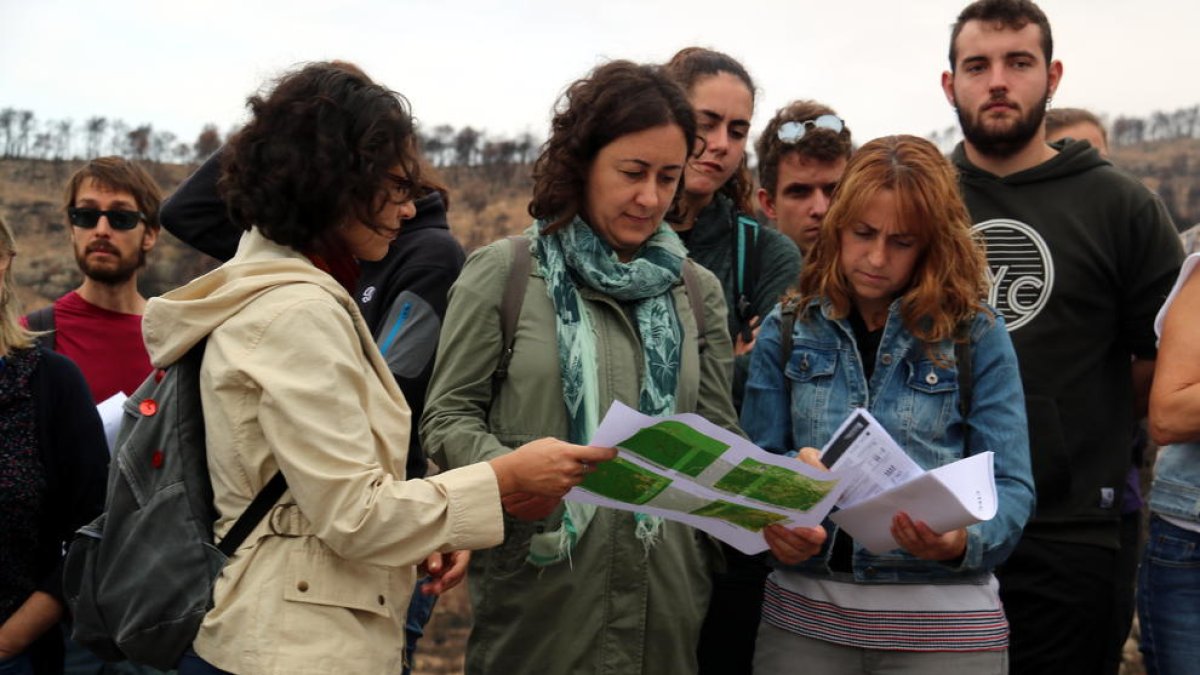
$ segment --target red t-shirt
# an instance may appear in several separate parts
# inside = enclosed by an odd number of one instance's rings
[[[111,311],[90,304],[73,291],[59,298],[54,304],[56,335],[56,351],[71,359],[81,370],[90,388],[94,401],[99,404],[120,390],[128,395],[132,394],[152,370],[141,332],[142,316]]]

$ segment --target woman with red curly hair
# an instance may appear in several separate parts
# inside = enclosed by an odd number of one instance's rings
[[[941,533],[899,511],[889,523],[899,549],[873,554],[829,521],[814,528],[769,527],[764,533],[778,566],[768,579],[754,665],[756,673],[793,673],[798,662],[819,673],[1007,673],[1007,625],[992,570],[1010,554],[1033,507],[1034,499],[1022,389],[1015,355],[1001,316],[982,303],[986,282],[983,252],[972,237],[952,166],[930,142],[911,136],[893,136],[872,140],[852,156],[794,292],[784,305],[793,316],[790,353],[784,354],[782,309],[777,309],[766,319],[754,350],[741,420],[748,437],[761,447],[820,465],[814,447],[824,445],[854,407],[867,408],[916,463],[926,471],[976,453],[993,452],[999,510],[993,520]],[[969,352],[970,373],[960,372],[956,354]]]

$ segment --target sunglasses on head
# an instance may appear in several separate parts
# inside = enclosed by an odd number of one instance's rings
[[[69,220],[73,226],[85,229],[91,229],[97,226],[101,216],[107,217],[110,227],[116,230],[130,230],[136,227],[139,222],[144,219],[144,215],[141,211],[125,210],[103,210],[92,208],[81,208],[71,207],[67,209]]]
[[[813,119],[802,121],[791,121],[781,124],[777,132],[777,138],[784,143],[794,144],[804,138],[809,128],[827,129],[835,133],[841,133],[845,127],[843,120],[835,115],[831,114],[823,114]]]

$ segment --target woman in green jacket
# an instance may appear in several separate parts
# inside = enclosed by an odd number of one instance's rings
[[[425,446],[438,463],[454,468],[504,454],[533,438],[548,436],[575,441],[588,440],[610,403],[619,400],[651,416],[695,411],[722,427],[736,428],[729,383],[732,355],[722,288],[711,274],[695,265],[699,297],[689,297],[681,280],[687,252],[664,218],[674,201],[684,168],[696,145],[696,123],[685,93],[658,68],[619,61],[603,65],[568,89],[553,120],[551,135],[534,167],[533,223],[523,239],[499,241],[472,254],[452,291],[421,429]],[[505,499],[505,537],[501,547],[474,554],[469,582],[475,619],[466,654],[468,673],[696,673],[696,642],[707,605],[715,549],[708,537],[686,526],[624,511],[518,496]],[[506,377],[494,378],[502,352],[501,307],[516,246],[529,246],[532,257]],[[691,303],[701,303],[706,333],[700,339]]]

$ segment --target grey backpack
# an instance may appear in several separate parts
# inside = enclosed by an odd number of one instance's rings
[[[64,577],[64,593],[73,615],[72,638],[107,661],[128,660],[166,670],[172,669],[192,642],[211,603],[211,586],[228,558],[283,494],[287,485],[279,472],[266,484],[219,545],[215,544],[212,527],[216,517],[206,457],[205,430],[198,378],[205,345],[203,341],[172,366],[152,374],[124,404],[124,417],[108,476],[106,510],[95,521],[79,529],[67,552]]]

